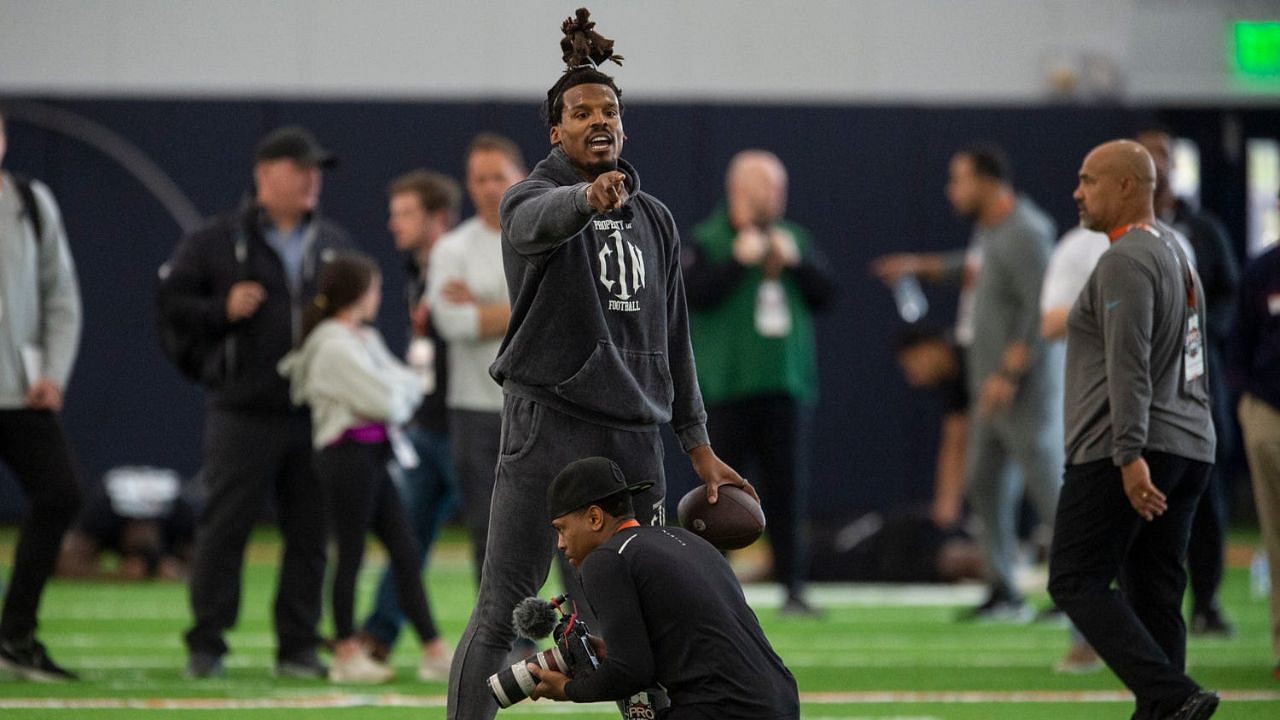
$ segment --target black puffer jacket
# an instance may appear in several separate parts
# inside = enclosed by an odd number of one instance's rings
[[[204,227],[183,238],[162,275],[159,298],[159,313],[167,321],[202,330],[210,340],[210,352],[223,354],[217,371],[204,373],[210,406],[220,409],[259,412],[292,412],[287,381],[277,372],[277,363],[292,347],[304,307],[313,300],[320,268],[337,251],[352,247],[344,229],[314,214],[309,221],[315,227],[303,262],[302,287],[295,293],[291,290],[280,256],[266,241],[263,231],[263,213],[257,206],[249,205],[219,216]],[[266,298],[253,316],[232,324],[226,317],[226,300],[232,285],[245,279],[259,283],[266,289]]]

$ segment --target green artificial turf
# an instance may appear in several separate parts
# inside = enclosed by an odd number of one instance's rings
[[[270,531],[258,533],[247,564],[240,625],[229,637],[228,675],[222,680],[188,681],[181,674],[186,655],[180,638],[190,619],[184,586],[165,583],[119,584],[55,580],[44,595],[40,634],[56,660],[82,674],[80,683],[57,685],[27,684],[0,674],[0,719],[21,720],[40,718],[106,720],[321,718],[339,720],[419,720],[443,717],[444,684],[416,681],[416,640],[406,632],[394,658],[399,680],[376,688],[331,685],[323,682],[277,681],[270,676],[273,657],[270,611],[275,575],[276,539]],[[749,589],[767,634],[798,680],[806,720],[866,718],[1126,718],[1133,708],[1120,683],[1107,671],[1081,676],[1057,675],[1050,670],[1067,646],[1066,630],[1053,624],[979,625],[956,622],[955,616],[978,591],[937,589],[899,595],[896,590],[816,589],[826,608],[825,618],[803,620],[779,618],[769,589]],[[1249,598],[1247,568],[1230,569],[1221,599],[1238,632],[1232,640],[1191,639],[1188,655],[1192,676],[1204,685],[1243,698],[1225,701],[1217,716],[1223,718],[1280,718],[1280,682],[1273,680],[1266,600]],[[436,549],[427,578],[433,609],[447,641],[456,641],[466,621],[474,592],[463,536],[451,530]],[[605,720],[618,717],[607,705],[578,706],[525,702],[500,713],[499,718],[564,717]],[[382,560],[372,553],[361,579],[362,610],[367,607]],[[0,532],[0,563],[11,557],[13,532]]]

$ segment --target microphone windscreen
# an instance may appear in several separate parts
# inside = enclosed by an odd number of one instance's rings
[[[518,636],[532,640],[537,640],[548,636],[554,629],[556,622],[556,612],[554,607],[546,601],[537,597],[528,597],[517,604],[512,613],[513,628]]]

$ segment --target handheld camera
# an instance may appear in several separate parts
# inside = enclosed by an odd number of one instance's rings
[[[512,612],[513,626],[517,635],[534,641],[551,634],[554,643],[551,648],[539,652],[490,676],[487,681],[491,691],[500,708],[506,708],[530,696],[538,683],[526,666],[530,663],[573,677],[592,672],[600,663],[588,636],[588,628],[578,615],[576,607],[565,593],[548,601],[533,597],[527,598],[519,603]]]

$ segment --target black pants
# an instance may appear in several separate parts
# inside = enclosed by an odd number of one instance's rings
[[[1193,612],[1206,612],[1217,606],[1217,595],[1225,572],[1226,532],[1228,520],[1225,478],[1221,466],[1215,466],[1209,477],[1206,488],[1193,519],[1187,557]]]
[[[754,485],[761,499],[768,525],[768,533],[774,556],[774,575],[793,595],[801,591],[807,577],[808,567],[806,493],[807,489],[804,422],[807,409],[790,396],[777,395],[744,399],[718,404],[707,409],[709,436],[717,456],[744,476]]]
[[[1168,511],[1149,523],[1136,514],[1124,493],[1120,470],[1108,460],[1068,466],[1059,502],[1049,565],[1049,593],[1108,665],[1137,697],[1135,718],[1160,718],[1172,712],[1199,686],[1185,674],[1186,627],[1180,611],[1187,574],[1183,566],[1192,519],[1212,465],[1154,451],[1145,455],[1153,482],[1167,497]]]
[[[478,587],[486,554],[491,502],[500,447],[502,421],[500,413],[457,409],[449,409],[448,414],[449,431],[456,477],[462,500],[462,512],[472,546],[474,576]]]
[[[388,444],[366,444],[344,441],[325,448],[316,454],[316,472],[324,491],[328,512],[330,533],[337,547],[337,561],[332,580],[331,601],[336,637],[341,640],[354,635],[354,606],[356,585],[370,529],[386,549],[393,573],[399,606],[423,642],[436,637],[438,633],[431,617],[420,573],[419,548],[399,494],[386,468],[391,453]]]
[[[185,637],[189,651],[221,655],[228,650],[222,635],[235,624],[239,610],[244,552],[250,533],[273,487],[279,528],[284,542],[274,609],[274,626],[278,638],[277,659],[294,658],[313,651],[319,640],[316,631],[321,609],[321,592],[325,568],[325,536],[324,503],[312,470],[311,425],[306,413],[260,414],[211,410],[206,417],[202,474],[207,493],[204,511],[199,521],[189,587],[194,624]]]
[[[12,572],[0,617],[0,639],[21,640],[33,634],[37,626],[36,614],[44,587],[54,570],[63,535],[79,511],[82,500],[82,493],[74,472],[69,450],[57,416],[48,410],[0,410],[0,459],[12,470],[23,490],[27,506],[15,552]]]
[[[1233,403],[1230,398],[1231,393],[1225,378],[1223,354],[1220,343],[1210,342],[1208,377],[1210,391],[1210,406],[1217,439],[1216,464],[1210,474],[1209,481],[1193,520],[1187,558],[1193,608],[1193,612],[1205,612],[1216,606],[1217,595],[1225,571],[1226,532],[1228,521],[1228,497],[1226,472],[1231,466],[1230,460],[1235,443]]]

